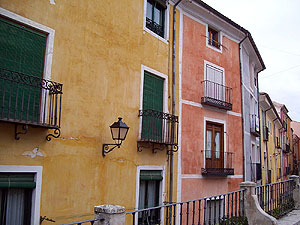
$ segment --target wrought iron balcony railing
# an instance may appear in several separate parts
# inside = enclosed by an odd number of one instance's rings
[[[257,115],[253,114],[251,115],[250,116],[250,130],[251,134],[252,134],[257,137],[261,136],[260,135],[259,124],[259,119]]]
[[[279,148],[280,150],[281,146],[279,137],[276,137],[276,141],[275,146],[278,150]]]
[[[139,111],[139,116],[142,117],[142,128],[141,137],[139,142],[148,142],[160,144],[171,145],[176,145],[177,147],[178,141],[178,116],[176,116],[162,112],[157,111],[149,109]]]
[[[218,175],[222,176],[233,175],[234,173],[234,169],[232,165],[233,156],[233,152],[224,152],[216,151],[206,150],[204,151],[205,155],[205,168],[202,168],[202,174],[205,175]]]
[[[62,92],[62,84],[52,81],[29,75],[5,69],[0,68],[0,121],[9,122],[16,124],[16,131],[17,129],[17,124],[25,125],[23,127],[24,132],[27,132],[28,126],[29,125],[36,127],[43,127],[56,130],[54,132],[55,136],[51,134],[47,135],[47,140],[51,140],[50,136],[55,137],[60,135],[61,112]],[[16,139],[20,139],[16,136],[22,133],[15,131]]]
[[[146,27],[155,33],[162,37],[164,37],[164,27],[161,25],[157,23],[151,19],[147,17],[146,18]]]
[[[201,103],[204,104],[217,107],[223,109],[228,110],[232,110],[232,101],[231,96],[232,92],[232,88],[207,80],[205,80],[201,82],[203,85],[204,95],[201,99]]]
[[[285,144],[283,150],[284,153],[289,153],[290,151],[290,145],[289,144]]]

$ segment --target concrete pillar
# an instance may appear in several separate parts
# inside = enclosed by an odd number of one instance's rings
[[[256,183],[252,182],[243,182],[239,184],[241,190],[242,189],[246,189],[245,194],[244,204],[245,210],[245,214],[247,218],[248,222],[249,225],[258,225],[256,224],[270,225],[277,224],[277,220],[273,217],[268,214],[260,207],[257,196],[255,195],[255,191]]]
[[[115,205],[101,205],[99,206],[95,206],[94,209],[95,218],[98,219],[98,218],[101,220],[94,223],[96,225],[125,225],[125,209],[123,206]]]
[[[292,175],[288,177],[290,178],[289,179],[293,180],[295,187],[293,191],[293,197],[295,204],[295,209],[300,209],[300,189],[299,180],[299,176],[293,175]]]

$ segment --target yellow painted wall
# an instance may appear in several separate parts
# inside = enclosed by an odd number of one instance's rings
[[[272,112],[270,109],[266,114],[266,119],[265,124],[269,129],[269,136],[268,141],[264,141],[263,138],[263,129],[261,129],[261,149],[262,171],[262,184],[266,184],[267,182],[267,176],[268,170],[271,170],[271,183],[277,182],[282,180],[281,177],[282,170],[281,166],[282,162],[282,153],[281,149],[276,148],[276,137],[280,137],[280,126],[278,122],[274,122],[270,115]],[[260,107],[260,118],[263,118],[262,117],[262,110]],[[261,128],[263,128],[263,124],[262,119],[260,120],[261,126]],[[275,134],[274,131],[274,123],[275,125]],[[281,168],[281,173],[280,171]]]
[[[143,30],[143,18],[144,0],[102,1],[81,1],[55,0],[56,4],[50,4],[49,0],[33,0],[29,1],[11,0],[1,0],[0,7],[5,9],[55,30],[53,57],[51,79],[63,84],[63,95],[61,129],[61,137],[48,142],[45,140],[48,130],[41,128],[30,128],[26,135],[22,135],[19,141],[14,140],[14,124],[0,123],[0,165],[20,165],[43,166],[42,183],[41,206],[40,215],[54,219],[58,223],[71,222],[93,217],[93,206],[103,204],[116,204],[123,205],[128,210],[134,210],[136,201],[136,179],[137,165],[160,165],[166,168],[165,196],[168,196],[169,178],[169,160],[165,150],[153,154],[150,148],[137,153],[137,141],[139,129],[139,121],[138,112],[140,105],[141,66],[142,64],[169,76],[168,103],[169,110],[171,113],[171,92],[172,88],[171,69],[171,39],[166,43]],[[103,143],[112,143],[109,127],[119,116],[123,117],[123,120],[130,128],[127,138],[120,148],[113,151],[103,158],[101,152]],[[32,158],[22,155],[25,151],[31,151],[36,148],[45,155]],[[176,187],[177,155],[175,152],[174,165],[174,180],[173,201],[176,201]],[[178,116],[178,78],[176,78],[176,113]],[[177,22],[177,50],[178,52],[179,27]],[[172,22],[172,6],[170,6],[169,17]],[[178,74],[178,65],[176,61],[176,74]],[[171,37],[172,30],[171,26],[169,32]]]

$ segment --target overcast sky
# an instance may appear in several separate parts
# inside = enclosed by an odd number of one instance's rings
[[[300,121],[300,12],[300,0],[204,0],[204,2],[246,29],[251,33],[262,57],[267,69],[259,74],[259,85],[260,91],[267,92],[272,100],[286,105],[289,111],[289,116],[296,121]]]

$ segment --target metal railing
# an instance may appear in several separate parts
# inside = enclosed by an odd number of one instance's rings
[[[292,210],[293,210],[294,206],[293,192],[294,188],[294,182],[291,180],[287,180],[285,181],[279,182],[260,186],[256,187],[255,190],[260,205],[263,210],[269,214],[276,218],[280,218],[281,217]]]
[[[205,175],[233,175],[234,173],[234,169],[232,165],[233,155],[235,153],[229,152],[224,152],[216,151],[207,150],[203,151],[205,154],[205,168],[202,168],[202,174]]]
[[[245,190],[241,190],[232,192],[224,194],[201,198],[189,201],[180,202],[144,209],[142,209],[126,213],[127,224],[140,225],[155,225],[164,223],[165,225],[198,224],[208,225],[215,224],[247,224],[247,219],[244,210],[244,200]],[[155,217],[150,215],[160,215]]]
[[[53,128],[59,128],[61,120],[62,85],[56,82],[25,74],[1,68],[0,69],[0,121],[29,125]]]
[[[170,114],[149,109],[145,109],[147,110],[140,110],[139,113],[139,117],[142,117],[142,130],[141,137],[139,141],[142,142],[149,142],[170,145],[177,145],[178,143],[178,116],[174,116]]]
[[[260,136],[259,123],[259,119],[257,115],[253,114],[251,114],[250,117],[250,131],[253,135],[257,137]]]
[[[146,18],[146,27],[155,33],[162,37],[164,37],[164,26],[161,25],[157,23],[151,19],[147,17]]]
[[[231,96],[232,92],[232,88],[223,85],[218,83],[213,82],[208,80],[205,80],[201,82],[203,85],[204,95],[201,99],[201,103],[204,104],[208,105],[213,106],[227,110],[232,110],[232,101]]]
[[[100,219],[95,219],[85,220],[76,222],[61,224],[62,225],[80,225],[84,224],[89,223],[92,225],[97,221],[101,221],[104,219],[102,219],[98,218]]]

